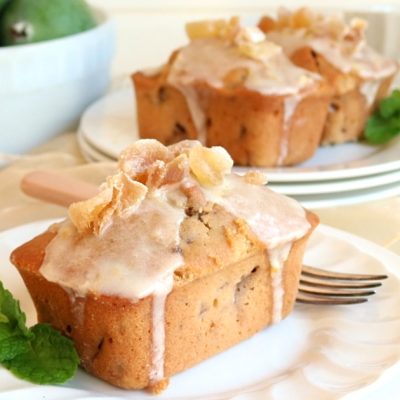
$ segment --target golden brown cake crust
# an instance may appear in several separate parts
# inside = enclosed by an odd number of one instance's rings
[[[239,221],[218,207],[189,216],[181,228],[181,244],[186,260],[185,266],[176,271],[174,288],[167,298],[165,315],[166,341],[164,374],[166,378],[224,350],[259,331],[271,323],[272,307],[271,273],[265,251],[252,233]],[[152,343],[152,296],[147,297],[135,303],[126,299],[113,296],[88,295],[84,298],[74,296],[72,291],[63,289],[60,285],[46,280],[39,272],[47,245],[55,235],[51,232],[45,232],[15,250],[11,256],[11,260],[19,271],[35,303],[39,321],[49,323],[74,340],[84,368],[94,375],[114,385],[124,388],[137,389],[147,387],[155,393],[162,389],[149,381]],[[311,228],[307,235],[294,243],[283,273],[283,285],[285,292],[282,316],[287,316],[294,304],[305,245],[309,235],[318,222],[318,218],[312,213],[307,213]]]
[[[379,100],[387,96],[394,76],[393,74],[383,79],[377,81],[379,87],[371,105],[368,105],[365,97],[361,90],[361,85],[369,81],[361,79],[358,75],[350,73],[344,73],[340,71],[327,61],[324,56],[313,51],[310,47],[306,46],[297,50],[292,54],[291,59],[298,66],[321,75],[332,86],[334,93],[330,105],[321,140],[321,144],[335,144],[359,140],[362,136],[366,122],[370,114],[375,110]]]
[[[292,165],[304,161],[313,155],[319,144],[332,92],[330,86],[323,81],[315,83],[313,87],[301,95],[293,115],[286,126],[284,121],[286,96],[264,95],[241,86],[222,88],[215,88],[204,82],[199,82],[193,85],[198,97],[199,103],[205,115],[205,141],[207,146],[221,145],[229,152],[237,165],[272,166],[277,165],[281,152],[282,140],[288,137],[288,153],[281,165]],[[185,98],[177,89],[165,82],[169,66],[166,66],[162,73],[150,76],[138,72],[132,75],[136,96],[139,132],[141,137],[158,139],[165,144],[174,143],[185,138],[192,139],[201,138],[195,127]]]

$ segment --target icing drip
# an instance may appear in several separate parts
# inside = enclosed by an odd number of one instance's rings
[[[171,275],[158,285],[153,294],[152,311],[152,367],[149,376],[150,382],[154,383],[160,381],[164,378],[164,365],[165,343],[165,306],[167,297],[172,289],[173,283],[172,275]]]
[[[370,108],[374,103],[380,86],[380,82],[378,81],[367,81],[362,84],[360,88],[361,93],[365,96],[367,103],[368,108]]]
[[[284,99],[284,114],[282,132],[279,155],[277,162],[277,166],[281,166],[286,158],[288,153],[289,136],[290,128],[290,123],[293,116],[296,110],[298,104],[301,100],[302,96],[300,95],[292,95],[294,96],[289,96]]]
[[[206,197],[211,201],[222,206],[234,215],[245,220],[261,242],[265,244],[271,268],[271,272],[273,296],[273,314],[272,319],[273,323],[279,322],[282,317],[284,290],[282,284],[282,277],[284,265],[287,259],[294,241],[304,236],[308,230],[310,226],[306,218],[304,209],[293,199],[277,194],[266,187],[247,183],[237,175],[232,174],[225,177],[224,185],[213,189],[205,190]]]
[[[289,242],[276,247],[268,251],[268,254],[271,267],[271,272],[273,295],[272,324],[278,323],[282,319],[283,303],[284,295],[285,293],[282,280],[284,265],[289,255],[293,242]]]

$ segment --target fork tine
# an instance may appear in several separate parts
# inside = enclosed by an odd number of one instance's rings
[[[375,291],[371,290],[364,290],[336,288],[328,288],[308,287],[300,284],[299,288],[299,292],[304,293],[319,295],[330,296],[346,297],[369,296],[375,294]]]
[[[330,297],[325,295],[319,296],[306,293],[298,293],[296,300],[299,303],[317,305],[348,305],[364,303],[368,301],[368,299],[364,297],[344,297],[340,298],[336,297]]]
[[[320,279],[313,276],[308,276],[301,273],[300,283],[312,287],[319,287],[351,289],[353,288],[362,289],[369,289],[378,287],[382,285],[382,282],[364,281],[359,282],[351,280],[334,280]]]
[[[369,274],[365,274],[343,273],[323,270],[321,269],[309,266],[303,265],[302,270],[302,274],[304,275],[317,277],[321,279],[346,280],[352,280],[371,281],[382,280],[388,278],[388,276],[383,274],[379,275]]]

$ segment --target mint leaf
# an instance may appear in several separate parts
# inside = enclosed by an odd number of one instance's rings
[[[394,118],[386,120],[386,119],[379,115],[374,115],[368,120],[364,134],[365,138],[371,143],[376,144],[382,144],[387,142],[390,140],[400,132],[400,119]]]
[[[20,336],[10,336],[0,342],[0,362],[2,362],[13,359],[17,355],[24,353],[28,351],[30,347],[29,342],[26,337]]]
[[[0,312],[0,323],[8,323],[9,321],[8,317],[4,314]]]
[[[79,363],[79,359],[72,341],[64,336],[47,324],[38,324],[29,329],[25,325],[26,317],[20,308],[18,301],[14,299],[10,292],[4,288],[0,281],[0,362],[18,377],[40,384],[50,384],[63,383],[74,375]]]
[[[373,144],[382,144],[387,142],[400,133],[400,90],[394,90],[391,95],[380,102],[379,107],[372,116],[369,117],[364,132],[364,136],[367,141]]]
[[[30,337],[31,333],[26,326],[26,318],[25,314],[21,311],[19,303],[17,300],[15,300],[10,292],[4,288],[2,282],[0,282],[0,311],[3,316],[2,319],[7,318],[8,320],[7,324],[14,329],[18,330],[22,336]]]
[[[389,118],[394,116],[395,114],[400,112],[400,91],[396,89],[392,92],[391,96],[381,100],[379,107],[379,111],[381,116],[385,118]]]
[[[45,384],[63,383],[74,375],[79,362],[79,358],[71,340],[67,338],[47,324],[38,324],[30,329],[34,336],[30,343],[30,347],[28,351],[17,355],[10,360],[4,362],[4,365],[17,376],[34,383]]]

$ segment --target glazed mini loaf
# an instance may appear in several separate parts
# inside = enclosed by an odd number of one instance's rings
[[[364,33],[366,26],[366,22],[360,19],[353,19],[348,26],[341,18],[334,16],[325,16],[317,14],[306,8],[302,8],[294,12],[281,8],[276,19],[266,16],[261,19],[259,26],[266,34],[268,39],[282,46],[285,52],[296,65],[319,74],[333,86],[334,94],[330,106],[322,138],[322,144],[331,144],[357,140],[362,137],[367,118],[375,108],[379,100],[388,95],[392,80],[397,70],[397,65],[394,61],[381,56],[366,43]]]
[[[226,349],[287,316],[294,306],[306,240],[318,222],[315,215],[304,210],[296,201],[268,190],[262,176],[254,172],[242,177],[230,173],[232,160],[222,148],[204,148],[198,142],[188,141],[167,147],[154,140],[141,140],[123,152],[119,162],[119,173],[108,178],[96,197],[70,205],[69,218],[15,250],[10,257],[23,278],[35,304],[39,321],[49,323],[74,340],[83,367],[90,373],[116,386],[133,389],[147,388],[157,393],[166,387],[170,376]]]
[[[257,28],[242,28],[236,18],[229,21],[210,21],[187,24],[187,30],[191,40],[188,45],[174,52],[168,62],[157,73],[137,72],[132,75],[136,96],[139,132],[142,138],[155,138],[168,145],[183,139],[197,139],[209,146],[220,145],[227,149],[236,164],[256,166],[280,166],[297,164],[311,157],[319,145],[331,97],[331,89],[318,75],[297,67],[289,61],[279,46],[265,40],[265,35]]]

